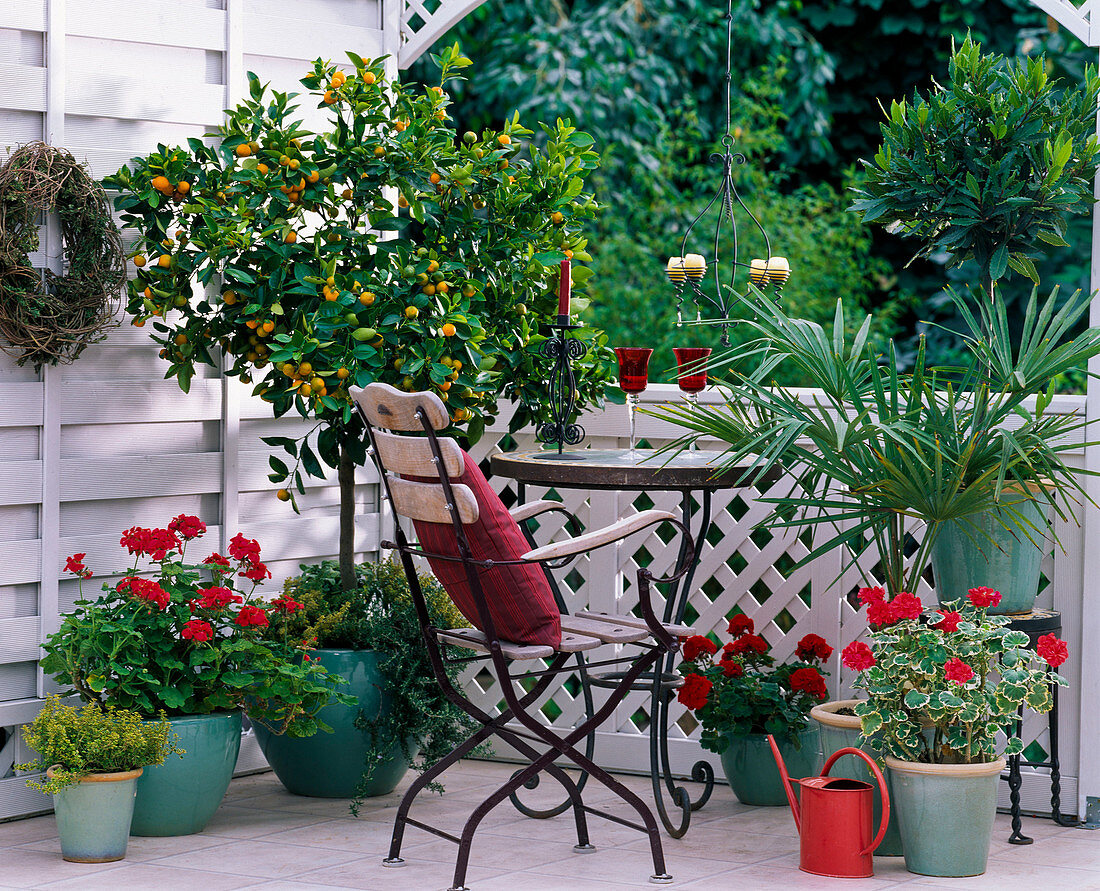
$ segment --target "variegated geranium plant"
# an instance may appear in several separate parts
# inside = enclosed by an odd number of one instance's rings
[[[1066,644],[1051,633],[1040,637],[1034,650],[1026,633],[1006,628],[1012,618],[987,612],[1000,601],[1000,593],[988,588],[971,588],[967,597],[941,608],[925,608],[916,596],[903,591],[889,601],[882,588],[863,588],[858,595],[868,610],[870,644],[859,639],[844,649],[842,664],[859,673],[854,686],[867,692],[869,698],[855,706],[863,734],[878,753],[906,761],[932,763],[983,763],[1022,751],[1022,739],[998,734],[1015,721],[1021,704],[1038,713],[1052,708],[1052,685],[1067,685],[1055,670],[1068,656]]]

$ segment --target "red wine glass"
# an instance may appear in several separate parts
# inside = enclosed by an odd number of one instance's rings
[[[615,352],[618,360],[620,387],[627,396],[630,428],[630,455],[635,456],[636,430],[635,413],[640,393],[646,389],[648,382],[648,361],[654,350],[645,348],[616,348]]]
[[[707,360],[712,351],[711,348],[672,348],[677,362],[677,380],[679,387],[691,405],[691,411],[693,419],[697,411],[697,404],[698,394],[707,386]],[[698,448],[693,440],[689,448],[693,450]]]

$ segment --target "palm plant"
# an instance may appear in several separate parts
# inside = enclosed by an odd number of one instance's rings
[[[762,499],[776,505],[765,527],[832,527],[802,562],[844,545],[852,564],[870,540],[878,550],[883,581],[891,595],[915,589],[930,560],[931,549],[942,523],[958,519],[977,532],[976,515],[997,510],[1002,522],[1030,535],[1033,529],[1017,509],[1017,488],[1045,482],[1039,493],[1064,518],[1070,502],[1085,496],[1075,469],[1065,464],[1064,453],[1078,447],[1071,435],[1087,423],[1073,416],[1047,413],[1056,379],[1100,353],[1100,330],[1091,328],[1063,343],[1088,308],[1090,297],[1077,292],[1058,309],[1058,289],[1042,300],[1032,291],[1018,349],[1012,349],[1004,303],[995,291],[974,316],[963,296],[951,293],[968,329],[963,335],[971,359],[963,368],[928,368],[922,342],[912,371],[900,372],[892,341],[882,357],[869,342],[870,317],[849,337],[841,302],[837,302],[832,336],[816,323],[792,317],[754,288],[742,301],[756,316],[743,322],[757,335],[747,348],[717,358],[716,363],[734,364],[755,357],[760,366],[746,375],[731,366],[725,404],[691,410],[674,404],[651,411],[690,431],[667,448],[678,449],[703,436],[728,443],[722,466],[747,466],[746,475],[783,465],[797,476],[790,495]],[[796,391],[771,383],[772,373],[783,363],[795,365],[817,390]],[[925,525],[920,544],[906,566],[907,520]]]

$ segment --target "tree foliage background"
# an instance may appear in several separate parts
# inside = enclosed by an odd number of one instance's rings
[[[904,364],[920,332],[929,335],[929,361],[954,361],[956,315],[943,289],[944,281],[967,282],[976,274],[965,265],[947,272],[942,256],[910,262],[912,246],[846,212],[862,158],[871,158],[881,141],[882,107],[945,75],[952,42],[970,34],[988,50],[1012,56],[1047,51],[1052,74],[1076,84],[1087,54],[1026,0],[738,0],[733,0],[734,62],[731,108],[733,134],[749,162],[737,170],[737,189],[770,234],[773,253],[789,257],[793,274],[782,295],[786,306],[829,327],[835,299],[842,297],[854,320],[865,310],[875,311],[877,337],[896,336]],[[454,108],[459,128],[493,126],[518,108],[522,115],[548,120],[566,116],[595,137],[604,162],[594,184],[601,210],[590,230],[593,260],[586,319],[607,331],[612,345],[644,344],[658,349],[652,368],[659,374],[672,367],[671,346],[718,344],[715,328],[676,327],[673,291],[662,272],[666,257],[678,253],[683,232],[718,186],[721,170],[707,161],[724,132],[725,1],[721,0],[489,0],[447,34],[477,63],[478,76],[458,89]],[[1065,293],[1088,285],[1088,218],[1071,228],[1069,248],[1053,251],[1039,270],[1045,284],[1063,284]],[[741,220],[738,259],[744,263],[764,250],[749,220]],[[707,218],[697,226],[698,241],[687,249],[708,255],[714,220]],[[1028,287],[1022,282],[1009,304],[1026,300]],[[733,242],[727,236],[720,247],[723,258],[732,257]],[[411,72],[415,78],[428,70],[422,61]],[[735,327],[734,342],[747,335]]]

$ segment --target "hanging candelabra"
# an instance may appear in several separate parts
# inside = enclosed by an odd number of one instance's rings
[[[708,308],[708,318],[712,318],[711,309],[716,314],[722,329],[721,342],[728,347],[731,310],[735,303],[735,287],[739,269],[748,269],[748,279],[761,291],[774,287],[775,299],[790,276],[790,267],[786,258],[772,255],[769,236],[760,222],[746,205],[738,193],[733,176],[734,165],[747,163],[746,155],[735,151],[731,125],[732,46],[733,0],[729,0],[726,13],[727,39],[725,94],[726,128],[722,140],[723,152],[710,155],[710,162],[721,165],[723,170],[721,186],[684,232],[679,255],[668,259],[666,273],[675,289],[677,300],[677,326],[683,326],[685,302],[688,298],[696,307],[696,321],[704,321],[703,308]],[[748,264],[738,260],[738,236],[735,203],[745,213],[762,235],[766,257],[754,259]],[[701,254],[687,252],[689,239],[693,230],[703,217],[717,206],[711,263]],[[720,244],[724,222],[729,224],[732,243],[732,258],[728,284],[724,285],[720,264]],[[703,290],[702,283],[709,267],[713,275],[714,293]]]

